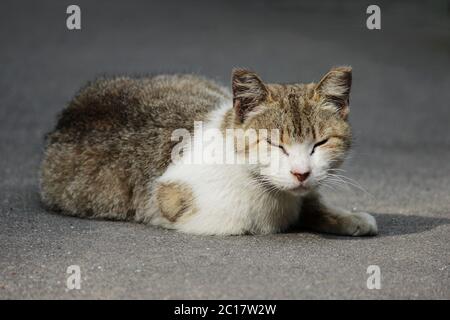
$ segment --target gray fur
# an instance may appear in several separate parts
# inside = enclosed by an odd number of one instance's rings
[[[163,173],[169,164],[171,149],[176,142],[170,140],[171,132],[178,127],[193,130],[194,121],[204,120],[213,107],[222,99],[231,98],[226,90],[213,82],[193,75],[161,75],[156,77],[136,79],[125,77],[98,80],[88,85],[80,91],[60,115],[55,130],[48,134],[44,159],[42,163],[40,184],[42,201],[51,209],[65,214],[86,217],[125,220],[141,219],[142,213],[148,201],[152,181]]]

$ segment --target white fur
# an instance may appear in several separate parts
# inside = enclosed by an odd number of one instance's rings
[[[279,148],[265,141],[259,143],[267,143],[277,158],[276,169],[266,164],[212,164],[205,157],[203,150],[193,147],[205,137],[196,134],[185,151],[180,162],[172,163],[156,183],[167,182],[183,183],[189,186],[194,196],[195,213],[171,223],[156,212],[150,221],[153,224],[175,229],[188,233],[210,235],[232,235],[248,233],[257,234],[275,233],[285,230],[299,219],[303,195],[316,187],[326,174],[329,167],[329,161],[327,153],[319,148],[312,153],[313,141],[286,146],[288,155]],[[350,224],[343,229],[342,234],[355,235],[376,234],[376,224],[374,218],[367,214],[348,213],[336,211],[335,214],[344,216],[351,215]],[[220,128],[225,114],[232,106],[231,101],[227,101],[210,114],[204,129]],[[235,154],[234,147],[213,139],[210,143],[227,154]],[[307,180],[301,184],[291,172],[292,170],[298,172],[311,172]],[[256,182],[252,173],[257,171],[270,183],[269,187]],[[182,159],[203,159],[204,163],[196,164]],[[270,185],[276,187],[269,191]],[[207,152],[206,157],[212,157]]]
[[[273,192],[268,192],[263,186],[256,184],[251,176],[248,164],[191,164],[181,161],[175,164],[171,164],[164,174],[159,178],[157,182],[181,182],[191,186],[195,199],[196,213],[187,219],[179,219],[171,227],[184,232],[198,234],[213,234],[224,235],[250,233],[272,233],[284,230],[294,223],[298,218],[301,203],[299,197],[286,193],[277,194]],[[219,128],[225,113],[231,106],[231,102],[224,104],[211,114],[205,128]],[[190,153],[200,151],[193,148],[185,151],[183,157],[195,158],[197,156]],[[153,224],[163,224],[163,219],[155,217],[152,221]],[[195,136],[191,145],[193,146],[199,137]],[[231,149],[224,152],[232,152]]]
[[[351,219],[351,223],[347,224],[348,230],[343,230],[346,234],[354,236],[369,235],[375,235],[378,233],[378,229],[377,224],[375,218],[371,215],[365,212],[359,212],[355,213],[350,214]]]

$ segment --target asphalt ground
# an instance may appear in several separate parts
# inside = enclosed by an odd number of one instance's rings
[[[108,298],[167,299],[390,299],[450,299],[450,128],[450,78],[449,74],[450,32],[449,6],[447,1],[424,2],[418,1],[378,2],[382,13],[382,30],[367,30],[366,23],[368,2],[236,1],[219,2],[125,1],[78,1],[82,14],[82,31],[68,31],[65,24],[67,1],[1,1],[0,17],[0,298],[65,299]],[[345,167],[348,176],[358,182],[364,191],[354,187],[324,191],[328,199],[336,205],[373,213],[378,222],[380,235],[370,238],[339,237],[301,231],[264,236],[203,237],[187,235],[133,223],[85,220],[48,213],[40,204],[38,189],[38,170],[43,148],[43,137],[55,123],[55,117],[80,86],[100,75],[195,72],[228,84],[232,67],[251,67],[268,82],[308,82],[319,79],[331,66],[352,65],[354,73],[351,101],[351,120],[355,135],[355,147]],[[67,269],[70,265],[81,266],[81,290],[67,290]],[[381,272],[381,289],[367,289],[368,265],[378,265]]]

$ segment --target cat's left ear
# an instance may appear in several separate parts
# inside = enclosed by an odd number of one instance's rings
[[[233,106],[238,117],[242,124],[251,112],[255,111],[259,104],[260,104],[266,100],[269,94],[268,89],[256,73],[245,69],[233,69],[232,76]]]
[[[340,115],[345,119],[346,119],[349,112],[349,97],[351,88],[352,80],[352,67],[337,67],[332,69],[320,80],[315,89],[315,93],[325,99],[325,101],[335,107]]]

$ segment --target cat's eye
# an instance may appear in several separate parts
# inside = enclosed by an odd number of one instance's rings
[[[328,141],[328,139],[325,139],[319,142],[314,145],[312,151],[311,150],[311,155],[313,154],[316,148],[327,143]]]
[[[270,139],[266,139],[269,144],[276,147],[280,148],[283,152],[284,154],[288,155],[288,153],[285,148],[281,145],[276,144],[271,141]]]

